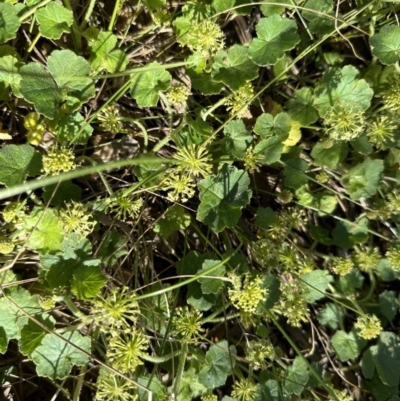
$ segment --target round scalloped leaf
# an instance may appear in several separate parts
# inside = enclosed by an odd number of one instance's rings
[[[84,337],[77,331],[64,333],[61,338],[53,334],[46,334],[43,339],[42,344],[34,350],[31,356],[36,365],[36,370],[38,375],[52,379],[63,379],[67,377],[70,372],[73,365],[82,366],[86,364],[89,360],[89,356],[76,348],[78,347],[87,353],[90,353],[91,342],[89,337]]]
[[[324,73],[321,84],[315,89],[315,95],[314,106],[322,117],[336,102],[340,102],[344,107],[348,107],[355,112],[363,112],[370,106],[370,102],[373,95],[373,91],[364,79],[357,79],[359,72],[355,67],[348,65],[341,69],[335,68],[330,68]]]
[[[372,50],[372,54],[378,58],[380,62],[386,65],[391,65],[397,63],[399,59],[400,53],[400,27],[395,25],[385,25],[380,31],[380,32],[374,35],[370,39],[370,43]]]
[[[69,32],[70,28],[73,23],[73,13],[69,10],[61,5],[53,1],[49,3],[44,7],[38,10],[35,15],[40,25],[39,29],[42,36],[49,39],[59,39],[64,32]]]
[[[4,43],[11,39],[16,38],[16,33],[20,26],[20,22],[17,14],[17,10],[11,5],[7,3],[0,3],[0,43]]]
[[[246,83],[254,79],[258,76],[258,66],[248,57],[248,48],[238,45],[234,45],[227,51],[219,51],[216,56],[213,68],[212,76],[214,80],[222,82],[235,92],[237,90]]]
[[[256,63],[261,66],[273,65],[283,56],[285,51],[291,49],[301,40],[297,32],[297,24],[292,20],[283,18],[279,15],[275,14],[270,17],[261,19],[257,25],[256,28],[258,38],[253,39],[249,47],[249,54],[251,59]]]

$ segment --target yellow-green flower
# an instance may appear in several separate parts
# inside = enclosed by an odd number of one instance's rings
[[[254,92],[252,84],[248,82],[232,94],[229,98],[227,102],[227,109],[232,116],[236,116],[237,118],[241,117],[249,111],[248,108],[249,105],[254,96]]]
[[[236,401],[254,401],[257,396],[257,385],[249,379],[245,378],[246,379],[242,379],[239,381],[235,381],[231,395],[235,400]]]
[[[168,89],[166,93],[168,99],[170,103],[174,106],[178,106],[182,104],[185,104],[190,94],[190,91],[185,84],[180,83],[180,84],[171,85]]]
[[[359,336],[367,340],[373,339],[379,336],[379,335],[382,330],[382,326],[380,320],[374,315],[366,315],[358,317],[357,322],[353,325],[358,331]]]
[[[14,250],[15,246],[13,242],[9,239],[4,237],[0,237],[0,253],[3,254],[8,254],[12,252]]]
[[[99,377],[97,381],[97,389],[95,399],[97,401],[133,401],[137,400],[137,391],[136,387],[130,382],[124,378],[115,374],[104,368],[101,368]]]
[[[182,162],[176,168],[189,176],[196,177],[201,176],[206,177],[211,174],[212,166],[211,161],[211,157],[208,153],[207,149],[203,146],[199,146],[190,144],[186,146],[179,149],[174,158]]]
[[[43,161],[43,172],[47,175],[57,175],[63,172],[67,172],[76,168],[74,161],[75,157],[73,151],[64,147],[55,146],[48,151],[47,155],[44,155],[42,159]]]
[[[63,228],[66,233],[76,233],[84,237],[90,234],[93,230],[96,224],[91,213],[88,210],[86,206],[78,202],[73,201],[66,204],[64,208],[59,211],[60,221]]]
[[[173,332],[182,339],[184,343],[196,342],[205,330],[201,327],[202,323],[203,316],[201,312],[195,309],[190,309],[186,307],[176,308],[176,314],[173,319]]]
[[[263,282],[262,278],[258,276],[253,279],[250,276],[247,272],[243,277],[232,275],[232,282],[233,288],[228,290],[229,297],[233,305],[238,309],[246,313],[255,313],[258,306],[259,302],[265,300],[267,293],[267,289],[262,286]]]
[[[354,265],[353,261],[349,258],[337,258],[334,260],[334,264],[332,268],[333,272],[341,276],[344,276],[351,272],[354,267]]]

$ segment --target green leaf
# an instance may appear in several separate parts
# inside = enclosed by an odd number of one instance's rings
[[[390,24],[382,27],[379,33],[373,35],[370,39],[370,43],[372,50],[372,54],[379,59],[382,64],[389,65],[395,64],[398,62],[400,54],[400,27],[394,24]]]
[[[303,391],[305,387],[304,386],[308,381],[309,377],[307,361],[302,357],[297,356],[294,360],[292,365],[289,366],[287,370],[285,375],[284,388],[289,394],[293,394],[300,395]]]
[[[331,339],[332,345],[339,359],[343,362],[356,358],[359,356],[362,349],[366,344],[366,340],[359,338],[354,330],[348,333],[342,330],[338,330]]]
[[[205,95],[219,94],[223,90],[224,86],[222,82],[218,82],[213,80],[211,73],[203,72],[203,68],[198,69],[189,67],[186,67],[186,74],[190,77],[192,88],[197,90],[201,93]],[[190,61],[192,56],[187,59]]]
[[[72,11],[55,2],[56,1],[52,1],[44,7],[36,11],[35,15],[40,25],[39,30],[42,36],[49,39],[60,39],[61,35],[65,32],[69,32],[70,28],[73,23],[73,15]]]
[[[355,292],[355,289],[361,288],[364,281],[364,277],[358,269],[354,268],[348,274],[339,277],[338,286],[340,290],[341,291],[345,294],[351,294]]]
[[[396,294],[394,291],[390,291],[386,290],[379,294],[379,299],[380,309],[383,315],[390,321],[396,316],[399,311],[399,303],[397,299]]]
[[[355,112],[363,112],[370,106],[370,102],[373,95],[373,91],[365,80],[361,79],[357,79],[358,71],[355,67],[349,65],[339,69],[334,67],[330,68],[324,73],[321,84],[315,90],[315,95],[314,106],[319,112],[322,117],[335,103],[339,102],[345,107]]]
[[[90,265],[88,264],[80,267],[74,271],[72,283],[71,282],[72,291],[76,294],[78,298],[83,299],[89,300],[94,297],[98,295],[103,286],[107,283],[107,279],[102,273],[99,259],[92,260]]]
[[[335,330],[342,326],[343,322],[344,314],[342,307],[332,302],[328,302],[330,303],[325,304],[324,308],[317,314],[317,318],[320,324],[327,326]]]
[[[167,210],[162,218],[157,221],[154,225],[153,230],[164,238],[168,238],[170,234],[174,232],[179,230],[183,230],[190,226],[191,219],[190,215],[186,213],[184,208],[177,204],[175,204]]]
[[[145,0],[145,3],[149,9],[156,10],[165,6],[166,2],[166,0]],[[146,385],[145,383],[144,385]]]
[[[147,67],[152,69],[148,71],[132,75],[131,82],[132,82],[131,86],[130,93],[140,107],[149,107],[157,105],[159,98],[159,92],[167,90],[170,84],[171,76],[169,72],[162,68],[160,64],[156,62],[147,64]]]
[[[82,188],[74,184],[70,181],[63,181],[62,183],[46,186],[43,190],[43,200],[47,203],[48,201],[51,206],[59,206],[65,202],[76,201],[81,201]]]
[[[272,136],[277,136],[282,142],[288,138],[291,127],[291,121],[290,116],[286,113],[280,113],[274,117],[270,114],[264,113],[258,118],[254,127],[254,132],[262,137],[260,138],[266,139]]]
[[[176,401],[186,401],[198,397],[203,394],[207,391],[206,387],[202,385],[199,381],[198,374],[195,368],[191,367],[183,372],[180,386],[180,390]]]
[[[42,114],[51,119],[55,118],[58,110],[57,107],[60,100],[57,86],[52,77],[44,68],[40,63],[30,63],[20,68],[21,79],[20,90],[23,97],[29,102],[34,104],[37,111]]]
[[[222,340],[217,344],[212,345],[206,354],[204,366],[199,373],[198,378],[199,378],[199,382],[207,388],[215,388],[224,385],[228,376],[231,372],[235,364],[235,358],[231,355],[236,355],[236,351],[235,347],[231,345],[228,350],[228,344],[226,340]]]
[[[323,144],[323,141],[319,141],[313,148],[311,154],[315,164],[319,166],[325,166],[332,169],[336,168],[336,166],[346,158],[348,151],[348,146],[346,142],[337,142],[333,144],[330,148],[326,149]]]
[[[297,158],[289,160],[286,163],[284,173],[284,185],[290,188],[297,189],[301,187],[302,185],[306,184],[309,178],[305,173],[305,171],[310,168],[307,163],[303,160],[298,157]]]
[[[297,90],[295,93],[294,98],[289,100],[286,104],[288,111],[290,117],[292,121],[297,121],[303,126],[307,126],[315,122],[318,118],[318,114],[317,110],[313,106],[313,99],[312,90],[308,87]]]
[[[273,2],[276,3],[282,4],[282,6],[280,6],[276,4],[261,4],[260,9],[263,15],[267,17],[268,16],[270,16],[274,14],[282,14],[285,10],[285,5],[287,4],[291,4],[286,0],[278,0]]]
[[[309,232],[312,238],[316,241],[322,243],[320,244],[328,245],[332,245],[333,240],[332,239],[329,234],[328,230],[320,226],[316,226],[312,225],[310,226],[309,227]]]
[[[270,137],[270,138],[262,140],[254,147],[254,154],[258,154],[263,156],[261,163],[268,164],[272,164],[280,160],[281,155],[284,148],[282,141],[279,137]]]
[[[284,55],[285,51],[291,49],[301,40],[297,32],[297,26],[295,21],[287,18],[283,18],[280,16],[275,14],[267,18],[261,18],[256,27],[257,37],[250,42],[249,49],[249,55],[254,62],[261,66],[273,65]]]
[[[248,173],[233,166],[229,166],[225,164],[217,175],[212,175],[202,180],[198,183],[200,203],[197,213],[197,219],[201,221],[216,233],[221,231],[228,226],[230,228],[235,226],[241,214],[241,209],[249,203],[252,192],[248,187],[250,183]]]
[[[216,13],[220,13],[225,11],[229,11],[234,5],[235,4],[235,0],[213,0],[213,5],[216,12]]]
[[[325,292],[329,284],[333,281],[333,277],[325,270],[314,270],[301,276],[301,280],[305,290],[304,298],[305,298],[307,302],[312,303],[324,297],[325,297]]]
[[[27,356],[31,355],[34,350],[39,346],[44,337],[48,333],[42,327],[37,324],[32,320],[29,320],[27,324],[22,328],[21,333],[21,338],[19,342],[19,349],[22,354]],[[54,327],[55,321],[53,317],[49,315],[45,314],[43,315],[35,315],[35,319],[45,326],[51,331]]]
[[[23,64],[18,60],[18,58],[12,55],[7,55],[0,58],[0,81],[4,82],[6,85],[14,87],[19,85],[21,80],[21,76],[19,70]]]
[[[244,123],[242,119],[238,119],[229,122],[224,128],[224,132],[225,136],[221,144],[224,154],[239,159],[243,159],[249,146],[252,144],[253,138],[249,131],[246,128]]]
[[[232,91],[236,91],[247,82],[248,82],[254,79],[258,76],[258,66],[251,61],[248,55],[248,48],[238,45],[234,45],[227,51],[220,51],[216,54],[212,74],[213,79],[218,82],[222,82],[228,86]]]
[[[71,142],[77,145],[86,145],[91,135],[92,135],[93,129],[91,125],[86,123],[84,117],[79,113],[75,113],[71,114],[63,115],[57,117],[54,121],[49,123],[49,125],[52,130],[52,132],[60,143],[65,145]],[[83,124],[84,126],[83,130],[82,128]]]
[[[92,251],[90,242],[86,238],[82,238],[75,234],[67,234],[62,244],[65,251],[52,255],[50,254],[43,254],[40,256],[41,266],[43,270],[40,274],[44,275],[50,288],[56,288],[70,285],[75,270],[82,267],[87,266],[98,265],[99,263],[97,259],[93,262],[91,255]]]
[[[384,168],[383,160],[375,159],[375,160],[367,158],[363,163],[359,164],[348,171],[348,173],[342,176],[342,182],[348,192],[352,200],[357,200],[361,198],[368,198],[376,193],[379,184],[381,180]]]
[[[77,109],[81,104],[86,102],[95,95],[95,88],[93,80],[88,76],[90,73],[90,64],[82,57],[69,50],[54,50],[48,58],[47,63],[48,68],[54,79],[62,95],[61,100],[69,102],[71,104],[76,102],[75,109],[72,106],[71,112]]]
[[[20,22],[17,13],[17,9],[11,5],[7,3],[0,3],[0,43],[4,43],[11,39],[16,38],[16,33],[20,26]]]
[[[263,286],[261,286],[267,290],[267,296],[265,302],[265,304],[266,308],[270,309],[278,302],[281,295],[280,285],[280,281],[275,274],[266,274],[263,278]]]
[[[210,273],[205,275],[197,280],[201,283],[201,289],[203,294],[217,294],[224,286],[224,281],[217,278],[220,277],[224,277],[225,273],[225,266],[221,265]],[[199,273],[219,264],[222,261],[218,260],[205,260],[202,265],[202,269],[197,272]],[[207,277],[213,277],[211,278],[205,278]]]
[[[24,229],[31,234],[27,242],[28,247],[37,251],[40,253],[44,254],[62,250],[63,248],[64,231],[59,223],[58,217],[54,209],[49,208],[44,210],[37,207],[33,209],[30,215],[25,218],[24,225]]]
[[[400,358],[400,340],[398,336],[391,332],[382,331],[380,334],[378,345],[370,347],[369,354],[367,351],[367,356],[363,355],[363,374],[370,374],[373,369],[370,365],[374,362],[375,363],[375,367],[383,383],[389,386],[398,386],[400,378],[400,366],[399,362]]]
[[[117,44],[118,38],[110,32],[103,32],[105,31],[99,33],[98,38],[91,46],[92,55],[89,60],[91,63],[93,70],[98,71],[105,69],[110,73],[114,73],[118,71],[124,71],[129,61],[125,53],[119,49],[115,49]]]
[[[62,335],[65,340],[53,334],[46,334],[43,339],[41,345],[34,350],[31,357],[36,366],[36,370],[39,376],[47,377],[53,380],[67,378],[73,365],[82,366],[89,362],[89,357],[81,351],[76,348],[77,347],[90,354],[91,343],[90,338],[82,336],[77,330],[72,332],[68,332]]]
[[[269,207],[266,208],[260,207],[257,210],[257,217],[255,221],[255,224],[259,227],[266,230],[270,228],[270,226],[274,224],[276,222],[277,218],[277,217],[274,211]]]
[[[42,158],[40,153],[36,152],[34,148],[27,144],[22,145],[7,145],[0,149],[0,182],[7,187],[11,187],[15,185],[22,184],[27,176],[34,176],[40,173],[42,166]]]
[[[352,248],[356,244],[365,242],[368,238],[368,229],[369,221],[367,217],[362,217],[353,222],[337,221],[336,225],[332,232],[332,237],[334,241],[334,244],[342,248],[347,249]]]

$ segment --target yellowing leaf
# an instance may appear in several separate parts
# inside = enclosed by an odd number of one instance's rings
[[[291,121],[291,129],[290,129],[288,138],[283,142],[282,142],[285,147],[289,147],[293,146],[297,144],[301,138],[302,134],[300,129],[301,125],[299,122],[295,121]],[[283,153],[287,153],[290,149],[284,148]]]

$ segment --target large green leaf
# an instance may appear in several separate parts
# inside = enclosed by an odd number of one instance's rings
[[[248,175],[244,170],[239,170],[233,166],[229,166],[225,164],[217,175],[212,175],[202,180],[198,183],[200,203],[197,213],[197,219],[203,222],[207,225],[215,232],[219,232],[228,227],[234,227],[240,217],[242,208],[249,203],[252,192],[249,188],[250,180]]]
[[[40,173],[42,166],[42,159],[41,154],[36,151],[32,146],[25,144],[23,145],[7,145],[0,149],[0,183],[4,184],[7,187],[11,187],[15,185],[23,183],[27,175],[28,176],[38,175]]]
[[[103,275],[100,264],[100,260],[96,259],[92,259],[91,264],[86,263],[85,265],[80,267],[74,271],[73,279],[71,284],[72,290],[80,299],[90,299],[98,295],[103,287],[107,281],[107,278]]]
[[[304,386],[307,382],[309,378],[308,365],[304,358],[298,356],[294,359],[293,364],[289,366],[286,373],[285,378],[284,386],[286,391],[290,394],[300,395],[304,389]]]
[[[197,280],[201,283],[201,289],[203,294],[217,294],[224,286],[224,282],[218,278],[225,276],[225,266],[221,265],[214,270],[210,273],[205,275]],[[219,264],[222,261],[218,260],[205,260],[202,266],[202,269],[197,272],[199,273],[209,269],[214,266]],[[209,276],[210,278],[206,278]]]
[[[245,155],[248,148],[253,140],[252,136],[247,129],[242,119],[230,121],[224,128],[224,132],[225,136],[222,142],[222,147],[225,154],[238,159],[242,159]]]
[[[21,338],[19,344],[19,349],[21,353],[25,355],[29,355],[40,345],[42,340],[47,333],[47,331],[45,330],[35,322],[33,320],[29,320],[27,324],[22,328],[21,333]],[[49,315],[46,314],[34,316],[36,321],[45,326],[51,331],[54,327],[55,320]]]
[[[249,55],[254,62],[261,66],[273,65],[283,56],[285,51],[291,49],[301,40],[297,32],[297,26],[295,21],[287,18],[283,18],[280,16],[275,14],[270,17],[260,19],[256,27],[257,34],[258,38],[253,39],[249,47]]]
[[[305,289],[305,293],[304,297],[308,303],[312,303],[324,297],[325,296],[325,292],[329,284],[333,281],[333,277],[326,271],[317,269],[305,274],[301,276],[301,280],[303,284]]]
[[[282,142],[288,137],[291,127],[291,121],[290,116],[286,113],[280,113],[274,117],[270,114],[264,113],[258,118],[254,127],[254,132],[264,139],[274,136],[278,137]]]
[[[292,120],[299,122],[303,126],[307,126],[314,122],[318,119],[318,114],[317,110],[313,107],[313,103],[312,90],[306,87],[296,91],[294,97],[288,101],[286,105],[288,109],[288,112]]]
[[[235,358],[231,355],[236,355],[236,351],[235,347],[231,345],[228,350],[228,344],[226,340],[222,340],[217,344],[212,345],[208,351],[207,351],[204,365],[199,373],[199,382],[207,388],[213,388],[224,385],[228,376],[231,372],[235,364]]]
[[[82,366],[86,364],[89,360],[88,356],[75,347],[78,347],[87,353],[90,353],[91,341],[89,337],[84,337],[77,331],[63,333],[62,339],[54,334],[46,334],[43,339],[41,345],[35,349],[31,355],[32,360],[35,362],[38,375],[52,379],[63,379],[67,377],[70,372],[73,365]]]
[[[366,342],[365,340],[357,336],[356,332],[353,329],[351,332],[347,333],[341,330],[338,330],[331,339],[332,346],[340,360],[343,362],[347,361],[347,360],[356,358],[359,356],[362,349],[365,346]]]
[[[176,231],[186,229],[190,224],[191,219],[189,214],[186,213],[184,208],[177,204],[171,207],[165,212],[164,216],[157,221],[154,225],[154,232],[159,233],[163,238],[168,238],[170,234]]]
[[[134,74],[131,79],[131,86],[130,93],[140,107],[149,107],[157,105],[159,98],[159,92],[167,90],[170,84],[171,76],[169,72],[162,68],[160,64],[156,62],[154,62],[147,65],[151,70],[144,72]]]
[[[54,209],[43,209],[38,207],[33,209],[29,216],[27,216],[24,222],[24,227],[30,234],[27,244],[28,247],[44,254],[58,251],[63,249],[64,232],[59,222],[58,217]]]
[[[354,112],[363,112],[370,106],[370,102],[373,95],[373,91],[365,80],[361,79],[357,79],[359,72],[355,67],[349,65],[339,69],[334,67],[330,68],[324,73],[321,84],[316,88],[315,93],[314,107],[318,110],[321,116],[324,116],[327,111],[335,104],[339,102],[345,107]]]

